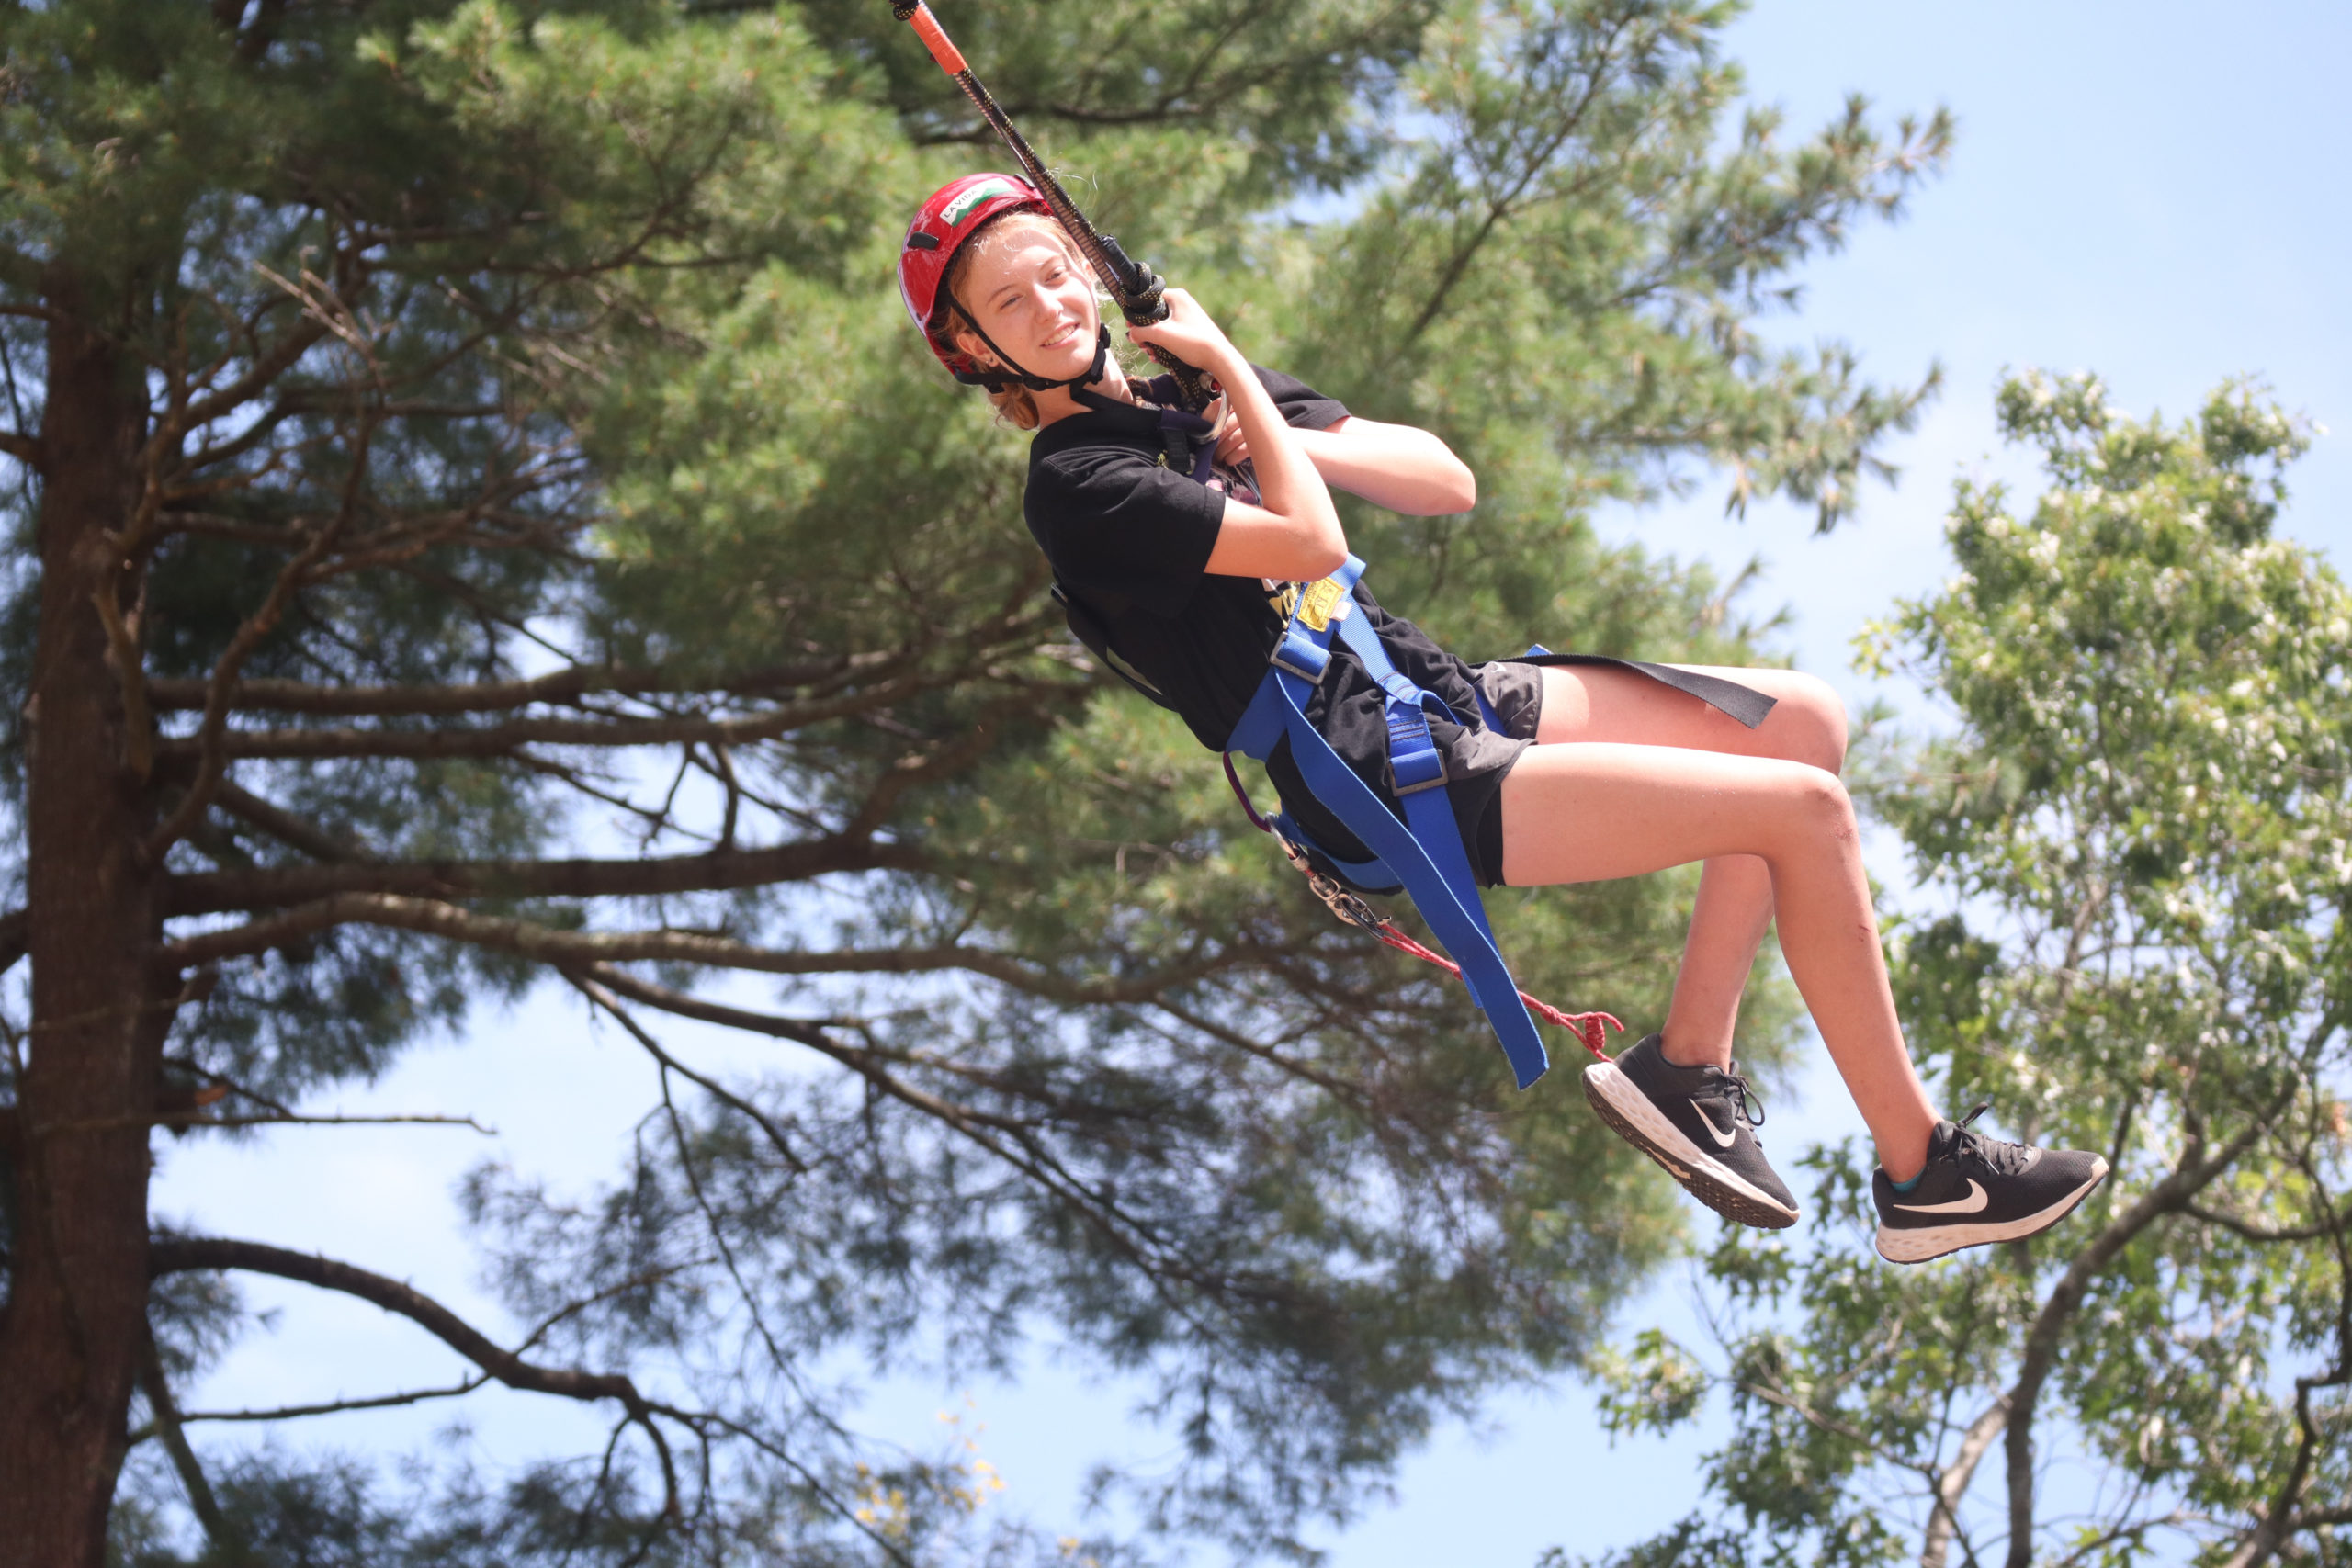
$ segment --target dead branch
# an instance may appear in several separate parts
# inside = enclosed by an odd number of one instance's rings
[[[329,324],[315,318],[306,318],[290,327],[284,337],[266,353],[256,357],[246,374],[212,394],[189,404],[174,423],[167,439],[176,440],[180,432],[197,429],[243,405],[291,367],[331,332]],[[165,431],[158,430],[158,440],[165,438]]]
[[[154,726],[148,702],[139,644],[118,601],[115,578],[111,572],[92,593],[91,601],[105,632],[111,659],[116,667],[124,710],[125,766],[142,784],[151,776],[153,763]]]
[[[247,1423],[288,1420],[352,1411],[400,1407],[439,1399],[459,1397],[471,1393],[492,1381],[488,1373],[481,1373],[448,1386],[406,1391],[390,1394],[255,1410],[182,1412],[178,1417],[183,1425],[199,1422]],[[135,1431],[130,1436],[133,1445],[146,1434]]]

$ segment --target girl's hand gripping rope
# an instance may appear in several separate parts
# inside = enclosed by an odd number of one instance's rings
[[[1184,288],[1165,288],[1162,299],[1168,314],[1157,322],[1129,324],[1128,339],[1146,347],[1163,348],[1192,366],[1197,367],[1218,382],[1238,378],[1234,371],[1247,372],[1247,362],[1207,311]]]
[[[1165,318],[1164,281],[1148,266],[1128,256],[1114,238],[1094,229],[977,76],[923,0],[893,0],[893,15],[910,26],[936,63],[956,84],[1019,162],[1029,182],[1043,197],[1050,211],[1087,257],[1101,283],[1108,289],[1131,324],[1148,325]],[[1185,408],[1196,412],[1210,400],[1203,369],[1169,348],[1154,346],[1151,354],[1175,377]]]

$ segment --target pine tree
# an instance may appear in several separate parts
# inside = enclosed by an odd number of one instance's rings
[[[976,1495],[962,1471],[859,1452],[807,1373],[826,1356],[928,1333],[986,1349],[1042,1314],[1082,1353],[1158,1381],[1189,1461],[1144,1498],[1159,1524],[1278,1549],[1480,1388],[1576,1362],[1611,1299],[1668,1244],[1672,1205],[1549,1086],[1519,1097],[1461,992],[1332,925],[1242,822],[1189,738],[1104,681],[1064,635],[1017,517],[1021,446],[940,378],[898,311],[889,269],[903,215],[941,177],[999,158],[884,7],[820,0],[779,8],[62,0],[0,11],[0,446],[17,480],[5,633],[16,911],[0,922],[0,959],[28,960],[0,1066],[0,1563],[91,1564],[119,1555],[184,1561],[183,1501],[213,1561],[901,1560],[947,1551]],[[1880,141],[1860,111],[1794,149],[1758,114],[1721,151],[1740,81],[1713,51],[1727,7],[1631,0],[1498,6],[1204,3],[1182,8],[959,6],[950,21],[980,70],[1123,239],[1204,297],[1250,349],[1377,414],[1431,423],[1478,466],[1489,498],[1473,521],[1348,516],[1387,597],[1473,653],[1543,638],[1619,652],[1738,659],[1747,642],[1708,580],[1596,545],[1584,512],[1700,457],[1838,516],[1919,398],[1763,352],[1754,324],[1795,267],[1941,158],[1940,120]],[[492,996],[562,984],[660,1060],[666,1093],[634,1164],[584,1213],[486,1171],[470,1198],[526,1340],[515,1349],[403,1282],[399,1257],[313,1258],[254,1239],[151,1230],[149,1139],[280,1122]],[[279,1458],[209,1466],[171,1391],[236,1330],[236,1274],[293,1279],[401,1314],[498,1381],[609,1414],[603,1462],[437,1483],[412,1507],[364,1471]],[[1660,1004],[1689,885],[1671,879],[1497,903],[1506,940],[1534,987],[1639,1014]],[[792,1048],[797,1069],[725,1084],[662,1043],[662,1014],[720,1022]],[[118,1484],[129,1452],[163,1454],[180,1500]],[[1743,1053],[1770,1055],[1791,1013],[1768,987]],[[1341,190],[1355,217],[1301,228],[1285,204]]]

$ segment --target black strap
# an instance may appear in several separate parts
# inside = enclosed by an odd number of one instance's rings
[[[1107,326],[1099,326],[1096,352],[1089,368],[1077,377],[1058,380],[1035,376],[1013,361],[979,325],[967,310],[964,313],[975,332],[1005,367],[1001,373],[982,368],[953,372],[956,379],[968,385],[978,385],[992,392],[1001,392],[1015,381],[1034,391],[1071,389],[1075,398],[1099,405],[1119,406],[1086,390],[1091,383],[1104,378],[1112,342]]]
[[[1510,661],[1541,666],[1600,665],[1632,670],[1702,700],[1751,729],[1758,728],[1779,700],[1737,682],[1667,665],[1599,655],[1544,653],[1523,655]]]
[[[1178,711],[1162,692],[1111,647],[1105,626],[1096,613],[1057,580],[1048,590],[1051,596],[1061,607],[1072,635],[1101,662],[1131,687],[1165,709]]]

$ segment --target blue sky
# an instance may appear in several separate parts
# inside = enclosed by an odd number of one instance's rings
[[[1920,192],[1905,223],[1860,227],[1846,253],[1810,266],[1803,312],[1772,324],[1786,342],[1846,338],[1879,377],[1905,380],[1941,362],[1945,394],[1892,453],[1905,469],[1898,487],[1871,489],[1858,518],[1826,538],[1810,537],[1810,514],[1770,504],[1730,523],[1712,479],[1684,501],[1600,519],[1610,536],[1735,570],[1753,555],[1767,567],[1748,608],[1788,607],[1787,651],[1859,702],[1874,694],[1848,669],[1848,639],[1898,596],[1930,590],[1946,570],[1940,523],[1956,475],[2032,480],[1994,434],[1990,394],[2006,367],[2099,372],[2124,410],[2185,414],[2225,375],[2261,374],[2283,401],[2335,429],[2291,474],[2286,530],[2344,562],[2352,545],[2352,321],[2344,288],[2352,97],[2335,78],[2352,53],[2352,7],[2339,4],[1813,3],[1763,4],[1730,31],[1755,97],[1786,107],[1792,136],[1831,117],[1849,90],[1868,93],[1887,115],[1949,104],[1961,124],[1950,173]],[[421,1051],[346,1110],[495,1111],[497,1138],[436,1129],[285,1130],[241,1149],[164,1144],[157,1205],[164,1215],[378,1263],[496,1323],[458,1228],[450,1185],[475,1160],[499,1156],[578,1190],[610,1171],[652,1087],[632,1047],[588,1031],[575,1008],[543,996],[508,1018],[483,1017],[466,1047]],[[1571,1383],[1495,1399],[1476,1426],[1444,1428],[1351,1531],[1324,1537],[1338,1568],[1531,1563],[1546,1545],[1589,1553],[1637,1539],[1689,1508],[1704,1437],[1608,1445],[1582,1386]],[[1166,1438],[1125,1423],[1121,1390],[1089,1384],[1041,1354],[1018,1383],[899,1382],[875,1391],[873,1426],[927,1444],[937,1411],[961,1411],[1008,1483],[1005,1506],[1068,1518],[1082,1468],[1093,1457],[1165,1452]],[[441,1380],[458,1371],[455,1356],[365,1305],[263,1284],[252,1298],[287,1310],[185,1402],[194,1409],[289,1402]],[[467,1405],[477,1451],[502,1463],[602,1435],[574,1413],[492,1390]],[[1766,1139],[1777,1157],[1855,1126],[1835,1081],[1811,1073],[1775,1100]],[[362,1450],[429,1440],[447,1412],[339,1417],[306,1436]],[[1618,1327],[1690,1321],[1679,1276],[1625,1305]],[[769,1065],[767,1052],[718,1037],[691,1037],[699,1060],[722,1071]],[[1894,690],[1912,723],[1932,722],[1915,694]],[[1880,847],[1879,874],[1902,888],[1905,871]],[[203,1447],[236,1440],[219,1427],[198,1429]]]

